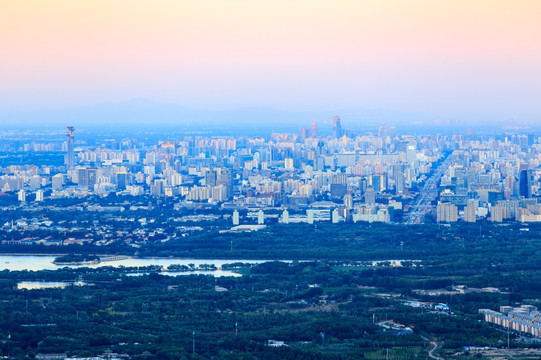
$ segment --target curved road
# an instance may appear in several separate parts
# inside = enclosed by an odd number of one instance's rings
[[[438,356],[433,354],[434,351],[437,350],[440,345],[435,341],[430,341],[430,343],[433,347],[428,353],[429,357],[436,360],[444,360],[444,359]]]

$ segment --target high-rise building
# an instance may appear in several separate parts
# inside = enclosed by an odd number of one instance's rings
[[[218,177],[217,183],[220,184],[224,185],[226,188],[227,193],[227,197],[231,197],[233,193],[233,173],[231,169],[221,169],[220,173]]]
[[[338,223],[340,220],[339,214],[337,209],[335,207],[331,213],[331,219],[332,223]]]
[[[158,180],[155,180],[154,184],[150,186],[150,191],[151,195],[158,196],[160,196],[164,194],[164,188],[166,184],[165,180],[161,179],[156,179]]]
[[[207,172],[206,170],[205,176],[206,186],[216,186],[217,184],[217,175],[216,171],[212,170],[208,170]]]
[[[471,203],[470,203],[465,207],[464,212],[464,218],[463,218],[465,222],[469,222],[473,223],[476,222],[476,208],[475,204]]]
[[[316,137],[317,139],[317,123],[314,119],[314,121],[312,121],[311,126],[311,137],[315,139]]]
[[[385,190],[386,190],[386,179],[384,175],[380,174],[374,174],[370,176],[369,181],[369,185],[371,185],[375,192],[381,192]]]
[[[91,188],[96,184],[97,178],[97,169],[93,168],[79,168],[77,173],[78,175],[78,185],[81,186],[85,186],[89,188]]]
[[[292,158],[286,158],[284,162],[285,171],[286,170],[290,171],[294,170],[294,162]]]
[[[26,194],[24,190],[20,190],[18,193],[18,200],[21,202],[25,202],[26,200]]]
[[[117,190],[126,190],[127,182],[127,173],[125,172],[118,172],[116,175],[116,182]]]
[[[389,136],[392,138],[394,138],[396,135],[396,127],[392,126],[391,125],[388,129]]]
[[[504,207],[503,207],[499,205],[494,205],[496,206],[492,206],[491,211],[490,221],[497,222],[502,222],[504,218],[505,211]]]
[[[388,136],[388,129],[386,125],[387,124],[382,124],[379,129],[378,132],[378,137],[380,138],[384,138]]]
[[[521,170],[520,174],[519,185],[519,196],[526,198],[530,198],[532,197],[531,188],[531,175],[530,170]]]
[[[395,183],[395,191],[397,194],[402,193],[404,192],[405,186],[405,181],[404,166],[400,164],[395,164],[397,165],[392,165],[393,175],[393,179]]]
[[[40,190],[36,191],[36,194],[35,201],[40,202],[44,200],[44,192],[43,190]]]
[[[67,138],[67,154],[65,160],[65,164],[68,170],[72,170],[74,166],[74,132],[75,130],[73,126],[68,126],[67,128],[68,130],[66,134]]]
[[[437,222],[456,222],[458,217],[458,210],[456,206],[454,204],[450,203],[442,203],[440,202],[437,206],[436,210],[437,214]]]
[[[55,190],[61,190],[64,184],[64,175],[62,174],[57,174],[52,177],[52,189]]]
[[[283,213],[282,214],[282,223],[285,224],[289,224],[289,213],[287,209],[284,209]]]
[[[416,160],[417,150],[417,144],[415,140],[410,140],[408,143],[406,153],[406,161],[412,165],[414,164]]]
[[[368,187],[368,181],[366,177],[364,177],[359,180],[359,188],[361,195],[365,193]]]
[[[299,136],[302,141],[303,141],[307,138],[307,134],[308,132],[307,128],[302,127],[301,129],[300,127]]]
[[[239,226],[240,221],[239,212],[236,210],[234,210],[232,217],[232,221],[233,225],[237,226],[238,224]]]
[[[258,224],[260,225],[264,224],[264,214],[262,210],[259,210],[258,212],[257,221],[258,219]]]
[[[342,137],[342,129],[340,119],[340,118],[338,115],[333,118],[333,138],[338,138]]]
[[[42,185],[42,179],[39,175],[35,175],[30,178],[30,188],[31,190],[35,190],[39,189]]]
[[[350,194],[346,194],[343,199],[344,207],[348,210],[352,209],[353,207],[353,199],[351,195]]]
[[[373,188],[372,186],[368,186],[368,187],[365,193],[365,198],[364,200],[365,204],[371,205],[375,204],[376,200],[376,193]]]

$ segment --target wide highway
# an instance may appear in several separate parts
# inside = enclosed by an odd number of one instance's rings
[[[438,196],[438,187],[440,180],[444,173],[445,169],[447,169],[451,162],[451,155],[448,155],[446,159],[436,168],[432,174],[426,181],[421,188],[418,195],[417,195],[415,204],[411,206],[407,214],[405,214],[404,223],[409,224],[418,224],[422,221],[426,213],[431,211],[435,206],[431,204]]]

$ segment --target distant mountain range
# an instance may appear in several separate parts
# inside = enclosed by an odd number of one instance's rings
[[[71,124],[75,126],[86,125],[120,125],[124,126],[137,125],[194,126],[207,125],[228,126],[259,125],[281,127],[310,127],[311,120],[318,120],[318,126],[330,125],[334,116],[339,115],[342,119],[342,127],[347,128],[354,128],[379,125],[383,123],[392,124],[429,120],[419,115],[389,110],[369,110],[343,109],[334,111],[312,112],[301,112],[287,111],[264,107],[254,107],[220,111],[214,111],[190,108],[183,105],[156,102],[144,99],[134,99],[129,101],[118,103],[108,103],[71,108],[26,110],[22,109],[0,109],[0,126],[4,127],[16,124],[22,126],[56,127],[60,125]]]
[[[310,130],[312,120],[317,120],[318,135],[331,135],[333,117],[338,114],[342,121],[342,128],[350,130],[352,134],[363,134],[369,132],[376,132],[381,124],[396,126],[399,133],[428,133],[463,134],[470,133],[467,129],[472,128],[478,134],[483,133],[488,134],[502,132],[508,133],[518,132],[518,125],[522,132],[535,131],[541,124],[522,124],[512,120],[500,121],[489,119],[482,121],[475,119],[467,121],[445,117],[439,121],[437,116],[385,109],[341,109],[330,111],[289,111],[266,107],[249,107],[223,111],[196,109],[177,104],[163,103],[140,98],[118,103],[107,103],[69,108],[15,109],[0,108],[0,129],[30,128],[37,129],[58,129],[70,124],[79,129],[107,128],[112,131],[120,128],[144,131],[156,130],[161,132],[178,131],[185,133],[198,133],[210,135],[242,135],[264,136],[274,131],[281,132],[298,132],[302,126]],[[503,129],[504,126],[512,126],[512,129]]]

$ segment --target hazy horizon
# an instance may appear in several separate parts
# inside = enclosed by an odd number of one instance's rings
[[[538,129],[541,124],[516,118],[480,120],[473,118],[446,118],[434,117],[423,114],[385,109],[344,109],[324,111],[289,111],[268,107],[250,107],[222,110],[208,110],[192,108],[175,104],[157,102],[140,98],[118,103],[106,103],[70,108],[16,109],[0,109],[0,129],[30,128],[39,129],[61,129],[68,125],[89,129],[93,128],[126,129],[134,128],[151,130],[156,129],[168,129],[176,131],[192,131],[199,130],[217,135],[236,135],[238,131],[265,136],[274,131],[298,133],[302,127],[309,128],[312,121],[317,121],[319,131],[328,135],[332,132],[332,120],[335,115],[341,116],[343,128],[356,135],[377,131],[380,125],[395,126],[399,132],[457,134],[465,133],[467,129],[475,129],[484,133],[501,133],[519,130],[533,131]]]

